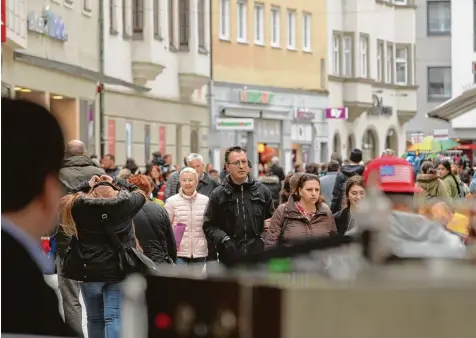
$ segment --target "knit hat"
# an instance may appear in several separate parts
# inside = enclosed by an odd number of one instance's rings
[[[355,163],[358,163],[362,161],[362,151],[360,149],[354,148],[353,150],[352,148],[350,155],[349,160]]]
[[[470,185],[469,190],[469,191],[471,194],[475,194],[476,192],[476,178],[473,178]]]

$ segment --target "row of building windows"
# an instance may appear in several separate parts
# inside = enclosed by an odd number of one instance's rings
[[[196,12],[191,10],[190,5],[190,0],[152,0],[153,20],[153,32],[155,40],[164,40],[164,27],[168,23],[168,39],[172,49],[181,49],[189,47],[189,43],[191,30],[190,23],[190,16],[192,13],[197,15],[198,31],[198,40],[199,48],[205,49],[205,37],[206,31],[205,27],[206,13],[205,0],[198,0],[197,8]],[[109,29],[111,34],[118,34],[122,17],[122,23],[123,35],[126,37],[139,39],[143,37],[145,26],[144,16],[146,11],[145,0],[109,0]],[[162,12],[167,12],[166,16],[161,15]],[[175,28],[178,23],[178,32]],[[168,22],[163,22],[165,18]]]
[[[276,48],[282,48],[281,23],[283,18],[286,22],[286,34],[285,45],[288,50],[298,50],[297,34],[298,14],[296,10],[287,8],[285,17],[280,7],[275,6],[271,6],[268,11],[263,3],[254,3],[252,12],[253,16],[253,27],[251,35],[248,31],[248,14],[251,12],[248,7],[248,1],[244,0],[238,0],[236,3],[236,41],[240,43],[249,43],[250,38],[257,45],[266,46],[268,41],[265,41],[265,16],[269,15],[269,46]],[[231,0],[220,0],[219,15],[219,36],[221,40],[231,40],[231,22],[230,18],[231,8]],[[302,32],[301,49],[306,52],[312,52],[311,45],[312,17],[311,13],[303,12],[300,16],[300,23],[302,26]]]
[[[357,42],[354,33],[333,31],[333,47],[332,51],[333,61],[332,75],[346,77],[351,77],[370,78],[370,65],[371,61],[370,54],[370,35],[361,33]],[[375,77],[376,82],[403,85],[408,85],[412,84],[412,44],[398,44],[381,40],[377,40],[377,73]],[[358,72],[354,68],[357,57],[359,62],[358,67]],[[358,43],[358,48],[353,47],[356,42]]]
[[[82,11],[86,13],[91,13],[93,10],[93,5],[97,3],[96,2],[95,0],[81,0],[82,4]],[[61,2],[64,2],[65,6],[69,7],[73,7],[79,0],[51,0],[52,2],[57,4],[61,4]]]

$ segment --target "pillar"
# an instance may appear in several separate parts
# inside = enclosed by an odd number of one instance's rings
[[[292,121],[288,120],[283,120],[281,127],[281,139],[280,152],[279,156],[280,156],[281,165],[285,173],[286,174],[292,171],[292,144],[291,137]]]

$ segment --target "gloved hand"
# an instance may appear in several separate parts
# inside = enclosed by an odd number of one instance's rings
[[[225,264],[230,263],[234,258],[236,254],[236,247],[234,242],[231,238],[227,236],[222,242],[222,249],[220,250],[219,257],[220,261],[221,261]]]

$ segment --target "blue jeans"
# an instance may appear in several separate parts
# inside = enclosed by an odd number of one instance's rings
[[[121,323],[120,318],[121,292],[120,283],[90,282],[84,282],[80,284],[87,315],[87,321],[88,337],[93,338],[120,338]]]
[[[201,262],[205,263],[207,259],[206,257],[200,258],[194,258],[178,257],[176,263],[179,264],[184,264],[197,263],[201,263]]]

